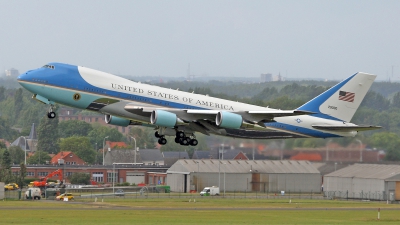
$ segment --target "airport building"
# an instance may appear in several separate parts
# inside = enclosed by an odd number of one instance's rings
[[[296,193],[303,193],[320,192],[322,178],[320,173],[309,161],[288,161],[256,160],[252,161],[248,160],[219,160],[215,159],[197,160],[180,159],[167,170],[167,185],[171,186],[171,191],[189,193],[187,192],[201,191],[204,187],[215,186],[219,186],[221,191],[256,192],[280,192],[282,191]]]
[[[400,200],[400,165],[365,164],[355,164],[328,174],[324,176],[324,194],[329,197],[336,198],[370,199],[373,200],[388,200],[392,201],[396,200]]]

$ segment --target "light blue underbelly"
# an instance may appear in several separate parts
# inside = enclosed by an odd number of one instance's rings
[[[61,104],[70,106],[82,109],[86,109],[92,102],[102,97],[99,95],[73,90],[64,89],[56,87],[44,85],[32,84],[27,83],[23,83],[22,86],[29,90],[33,93],[40,95],[50,100]],[[73,96],[79,93],[79,99]]]

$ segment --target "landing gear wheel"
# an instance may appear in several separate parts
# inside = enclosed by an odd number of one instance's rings
[[[180,138],[176,137],[175,139],[175,143],[180,143]]]
[[[185,138],[180,138],[180,144],[183,145],[188,145],[188,140]]]
[[[190,145],[190,141],[191,141],[190,137],[186,137],[186,142],[187,142],[186,146]]]
[[[48,117],[48,118],[52,119],[56,117],[56,113],[52,111],[50,113],[49,111],[47,115]]]
[[[159,139],[158,138],[158,143],[161,145],[165,145],[167,142],[167,140],[163,137]]]
[[[176,137],[180,138],[184,138],[186,136],[184,132],[179,131],[176,133]]]
[[[155,135],[156,138],[160,138],[161,136],[161,134],[160,136],[158,131],[156,131],[154,135]]]
[[[198,143],[199,142],[195,139],[191,139],[189,143],[191,146],[196,146]]]

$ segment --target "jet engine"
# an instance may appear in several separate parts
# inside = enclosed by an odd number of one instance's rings
[[[225,111],[219,111],[216,117],[216,125],[223,128],[239,129],[242,125],[243,124],[243,120],[242,116],[237,114]]]
[[[130,122],[130,120],[118,117],[109,115],[106,114],[105,117],[105,122],[108,124],[120,126],[124,126],[125,127],[129,125],[130,125],[131,120]]]
[[[177,125],[178,124],[184,124],[184,122],[180,119],[178,118],[176,114],[167,111],[161,110],[154,110],[151,114],[150,121],[152,124],[163,127],[173,127]]]

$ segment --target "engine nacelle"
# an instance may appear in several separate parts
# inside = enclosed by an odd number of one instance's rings
[[[176,114],[167,111],[161,110],[155,110],[151,113],[150,122],[153,124],[162,127],[173,127],[177,125],[178,124],[183,124],[184,122],[180,119],[178,118]]]
[[[114,116],[109,115],[105,115],[105,122],[108,124],[120,126],[124,126],[125,127],[129,125],[130,125],[130,120]]]
[[[243,120],[242,116],[237,114],[225,111],[219,111],[216,117],[216,125],[223,128],[239,129],[242,125],[243,124]]]

